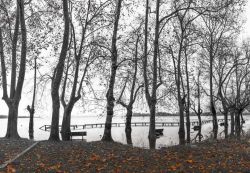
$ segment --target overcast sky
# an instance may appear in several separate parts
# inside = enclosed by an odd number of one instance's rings
[[[246,10],[246,19],[247,17],[246,21],[247,19],[245,26],[245,28],[243,32],[243,36],[247,36],[250,37],[250,0],[248,0]]]
[[[242,35],[240,39],[241,40],[247,39],[245,38],[248,37],[250,38],[250,0],[248,0],[246,8],[246,12],[244,16],[245,16],[246,20],[246,22],[243,30]],[[26,109],[27,105],[30,104],[31,100],[30,100],[32,95],[29,93],[30,96],[23,96],[22,95],[22,99],[20,103],[19,111],[19,115],[24,115],[28,116],[28,113]],[[0,108],[1,112],[0,114],[4,114],[7,115],[8,113],[8,109],[5,103],[1,98],[0,100]],[[45,109],[51,109],[51,105],[45,105]],[[28,93],[24,93],[25,91],[23,93],[25,95]],[[42,112],[39,113],[43,114]],[[50,99],[52,98],[47,98]],[[46,115],[49,116],[51,115]]]

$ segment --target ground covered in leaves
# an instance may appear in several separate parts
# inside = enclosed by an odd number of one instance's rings
[[[6,139],[4,138],[0,138],[0,164],[2,164],[6,161],[14,157],[18,154],[20,153],[34,143],[34,141],[31,141],[27,139],[13,140]]]
[[[71,142],[62,142],[54,143],[46,141],[40,143],[28,153],[23,156],[14,164],[9,165],[5,171],[14,172],[51,172],[71,172],[73,173],[82,172],[86,173],[91,172],[123,173],[144,172],[148,173],[155,172],[159,173],[164,172],[215,172],[250,172],[250,143],[246,140],[239,142],[235,140],[223,140],[219,141],[211,142],[208,141],[198,144],[187,146],[177,146],[156,150],[147,150],[124,145],[117,143],[95,142],[90,143],[77,141]]]

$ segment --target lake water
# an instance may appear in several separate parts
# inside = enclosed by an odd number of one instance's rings
[[[164,127],[164,135],[157,140],[156,145],[157,148],[169,146],[178,144],[178,131],[179,127]],[[147,139],[149,127],[132,127],[132,137],[133,145],[139,147],[148,148],[149,146],[148,141],[148,137]],[[39,129],[42,125],[50,125],[51,117],[44,117],[42,118],[34,118],[34,136],[35,140],[47,140],[49,136],[49,133]],[[81,125],[91,123],[105,123],[105,117],[83,116],[85,117],[72,117],[72,125]],[[87,136],[83,137],[88,141],[96,141],[100,140],[103,134],[104,128],[96,128],[92,129],[85,129],[87,132]],[[18,121],[18,131],[20,136],[24,138],[28,138],[28,130],[29,118],[20,118]],[[124,131],[124,127],[112,127],[112,136],[114,140],[126,144],[126,136]],[[202,133],[205,139],[206,138],[210,137],[212,130],[212,124],[210,123],[202,126]],[[0,119],[0,137],[4,137],[7,127],[7,119]],[[168,122],[179,121],[179,117],[156,117],[156,122]],[[133,117],[131,122],[149,122],[149,117]],[[246,122],[244,125],[244,130],[247,131],[250,129],[250,116],[245,117]],[[125,122],[125,117],[114,117],[113,120],[114,123]],[[196,136],[197,132],[191,129],[191,137],[192,139]],[[211,117],[202,117],[202,120],[207,120],[211,119]],[[191,121],[197,121],[197,117],[191,117]],[[219,127],[219,133],[221,133],[224,127]],[[220,116],[217,118],[221,119],[224,117]]]

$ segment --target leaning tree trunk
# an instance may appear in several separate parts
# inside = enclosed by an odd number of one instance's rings
[[[131,132],[132,134],[131,122],[133,111],[132,113],[132,108],[127,107],[129,108],[127,108],[126,121],[126,125],[125,129],[127,144],[132,145],[132,141]]]
[[[54,141],[58,141],[60,140],[59,133],[59,116],[60,108],[59,89],[63,73],[65,59],[66,59],[68,45],[69,35],[69,22],[70,24],[68,9],[68,1],[66,0],[62,0],[63,2],[64,23],[65,24],[64,28],[64,32],[63,41],[62,47],[58,63],[54,72],[51,88],[52,106],[52,115],[51,128],[49,140]]]
[[[116,48],[117,38],[118,28],[121,10],[122,2],[122,0],[118,0],[116,8],[115,19],[113,33],[112,39],[111,58],[112,67],[111,68],[111,74],[110,78],[108,91],[106,96],[107,100],[107,115],[105,125],[104,133],[102,139],[104,141],[113,141],[111,133],[112,121],[113,116],[114,112],[113,110],[114,108],[114,101],[115,101],[113,92],[115,83],[116,74],[117,66],[118,68],[117,61],[117,46]]]

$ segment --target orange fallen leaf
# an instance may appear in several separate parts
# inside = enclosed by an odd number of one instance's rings
[[[185,161],[188,163],[191,164],[195,163],[194,162],[194,161],[190,159]]]
[[[9,164],[7,167],[7,173],[15,173],[16,171],[16,169],[12,166],[14,165]]]
[[[91,161],[96,161],[101,159],[101,157],[100,156],[96,154],[92,154],[90,158]]]

